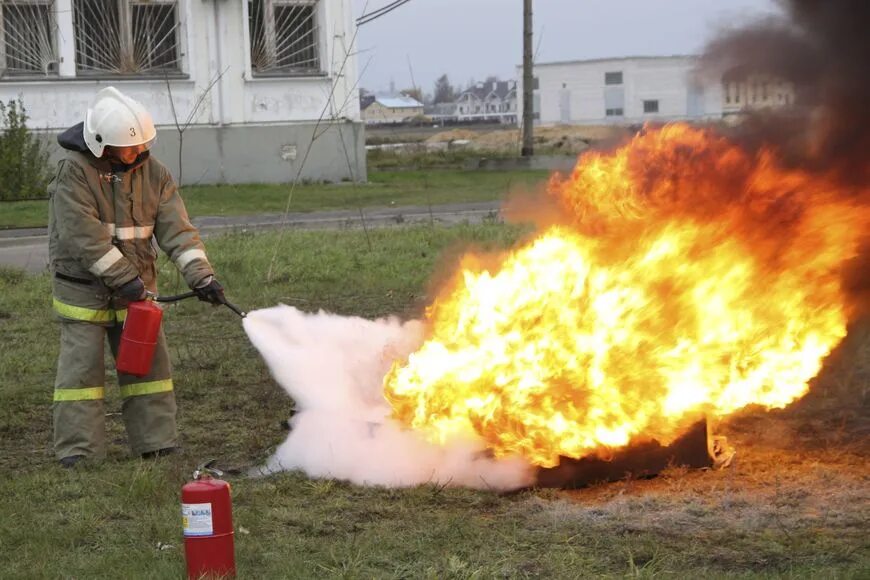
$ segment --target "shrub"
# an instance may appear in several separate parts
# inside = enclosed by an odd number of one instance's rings
[[[47,198],[46,188],[51,177],[51,169],[49,165],[49,151],[46,142],[28,129],[26,123],[28,119],[23,103],[18,99],[6,103],[0,102],[0,201]]]

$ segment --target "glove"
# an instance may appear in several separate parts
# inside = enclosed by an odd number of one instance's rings
[[[127,282],[116,289],[115,296],[120,299],[130,302],[144,300],[146,297],[146,288],[141,278],[137,276],[137,277]]]
[[[194,288],[194,292],[199,300],[210,303],[214,305],[219,305],[225,303],[224,291],[222,286],[211,276],[204,280],[202,284],[196,288]]]

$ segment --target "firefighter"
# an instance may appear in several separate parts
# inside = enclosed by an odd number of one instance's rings
[[[115,357],[128,303],[146,298],[146,291],[156,292],[156,244],[169,256],[200,300],[220,304],[224,290],[216,280],[197,229],[191,223],[170,171],[148,153],[157,136],[152,118],[142,105],[111,86],[97,92],[84,120],[61,134],[57,141],[66,151],[49,186],[49,246],[54,309],[60,320],[61,340],[55,384],[53,416],[55,453],[63,467],[72,467],[84,458],[101,459],[106,453],[104,422],[104,346],[106,338]],[[176,406],[166,341],[161,330],[150,374],[141,378],[119,373],[123,418],[132,452],[147,458],[173,453],[177,448]]]

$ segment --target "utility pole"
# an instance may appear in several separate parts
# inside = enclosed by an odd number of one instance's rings
[[[523,134],[522,157],[529,157],[533,156],[534,96],[533,56],[533,37],[532,0],[524,0],[524,35],[523,58]]]

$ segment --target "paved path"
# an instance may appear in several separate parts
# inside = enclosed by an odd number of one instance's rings
[[[360,210],[341,210],[288,214],[286,221],[281,214],[266,214],[246,216],[216,217],[204,217],[192,219],[204,236],[236,231],[263,230],[284,227],[299,229],[351,229],[363,227],[363,217],[367,227],[382,227],[432,222],[440,224],[451,224],[463,222],[477,223],[498,217],[500,202],[477,202],[473,203],[426,206],[406,206],[382,208],[364,208]],[[22,268],[34,274],[47,269],[48,255],[46,228],[29,228],[27,229],[0,230],[0,265]]]

